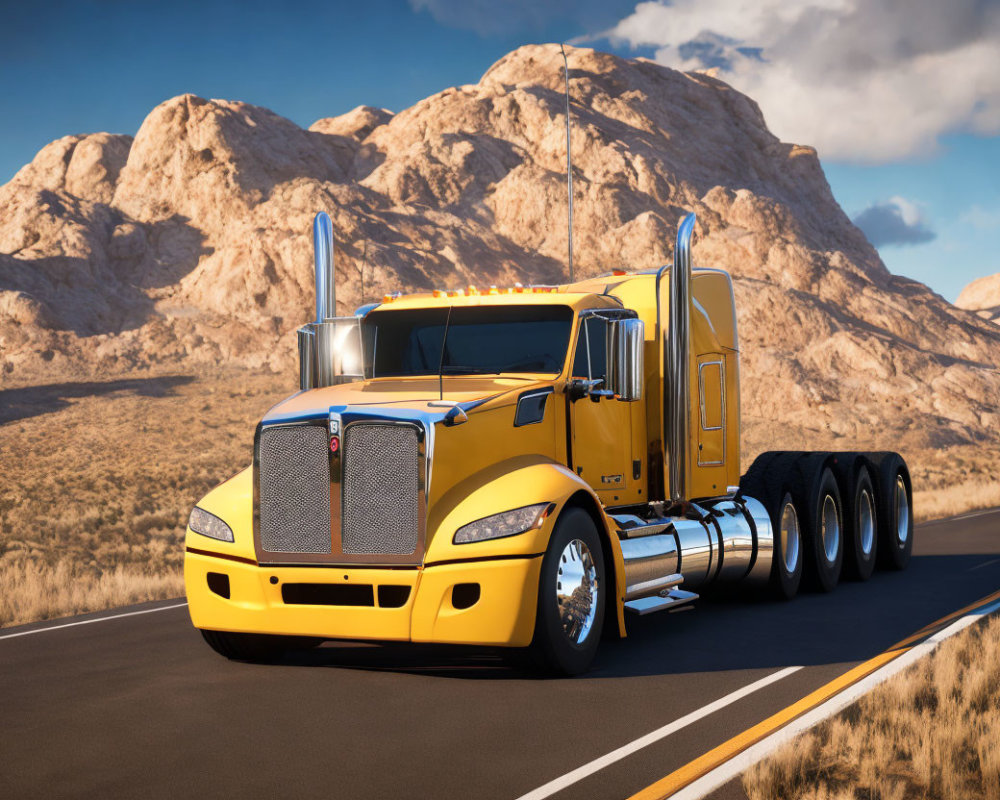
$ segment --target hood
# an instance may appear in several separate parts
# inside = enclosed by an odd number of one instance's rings
[[[441,384],[435,376],[414,378],[381,378],[303,391],[291,396],[272,407],[263,418],[264,423],[276,422],[281,420],[326,415],[332,406],[367,407],[376,406],[383,409],[443,412],[442,403],[461,404],[469,411],[474,407],[488,407],[509,402],[523,391],[552,384],[552,380],[503,376],[446,376]]]

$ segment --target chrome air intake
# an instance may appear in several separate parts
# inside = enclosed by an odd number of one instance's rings
[[[686,500],[688,463],[689,419],[691,270],[691,242],[696,216],[691,212],[682,220],[678,229],[669,289],[669,316],[667,340],[665,374],[668,382],[664,406],[664,433],[666,437],[670,499],[674,504]]]
[[[410,424],[367,424],[358,422],[346,427],[344,442],[342,525],[342,549],[345,554],[381,554],[404,555],[415,553],[420,539],[421,521],[420,501],[421,487],[418,429]]]
[[[332,222],[326,212],[318,212],[313,224],[316,295],[316,319],[297,330],[300,373],[300,389],[304,390],[357,380],[363,377],[359,321],[358,317],[337,317]]]
[[[328,439],[325,427],[314,425],[294,425],[263,428],[258,439],[259,523],[259,537],[261,549],[269,553],[299,553],[330,554],[332,549],[330,504],[331,494],[328,452]]]

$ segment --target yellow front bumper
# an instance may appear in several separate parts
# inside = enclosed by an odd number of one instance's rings
[[[185,555],[185,581],[190,614],[195,627],[203,629],[331,638],[511,646],[528,646],[533,634],[541,557],[512,558],[435,565],[416,569],[390,569],[343,567],[269,567],[187,551]],[[209,587],[208,573],[227,576],[229,599]],[[469,602],[471,592],[460,590],[457,598],[452,595],[455,585],[478,584],[479,598],[467,608],[459,607]],[[362,605],[309,604],[318,594],[327,600],[355,602],[362,597]],[[409,591],[403,605],[397,605],[405,589],[384,589],[381,598],[379,587],[407,587]],[[371,592],[361,589],[341,593],[337,586],[371,587]],[[296,597],[290,584],[312,586]],[[397,607],[388,607],[390,595],[395,595]]]

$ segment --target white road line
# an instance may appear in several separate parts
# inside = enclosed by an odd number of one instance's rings
[[[610,765],[627,757],[641,749],[646,747],[759,690],[788,676],[803,668],[800,666],[791,666],[760,679],[637,739],[522,796],[517,800],[541,800],[559,792]]]
[[[878,685],[930,653],[942,642],[990,613],[1000,609],[1000,600],[967,614],[928,639],[787,725],[729,760],[677,792],[669,796],[668,800],[698,800],[741,774],[802,732],[844,709]]]
[[[953,521],[962,520],[986,515],[998,513],[998,509],[994,508],[980,511],[972,512],[952,518]]]
[[[1000,558],[997,558],[977,565],[970,568],[968,571],[972,571],[995,564],[1000,562]]]
[[[116,619],[138,615],[179,608],[186,606],[188,602],[183,602],[177,604],[155,608],[123,613],[102,617],[60,624],[31,630],[5,634],[0,634],[0,639],[5,639],[31,635],[71,627]]]

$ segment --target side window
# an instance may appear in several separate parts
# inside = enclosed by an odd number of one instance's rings
[[[585,318],[581,328],[576,353],[574,358],[573,377],[592,379],[607,379],[607,321],[599,317],[591,316]]]

